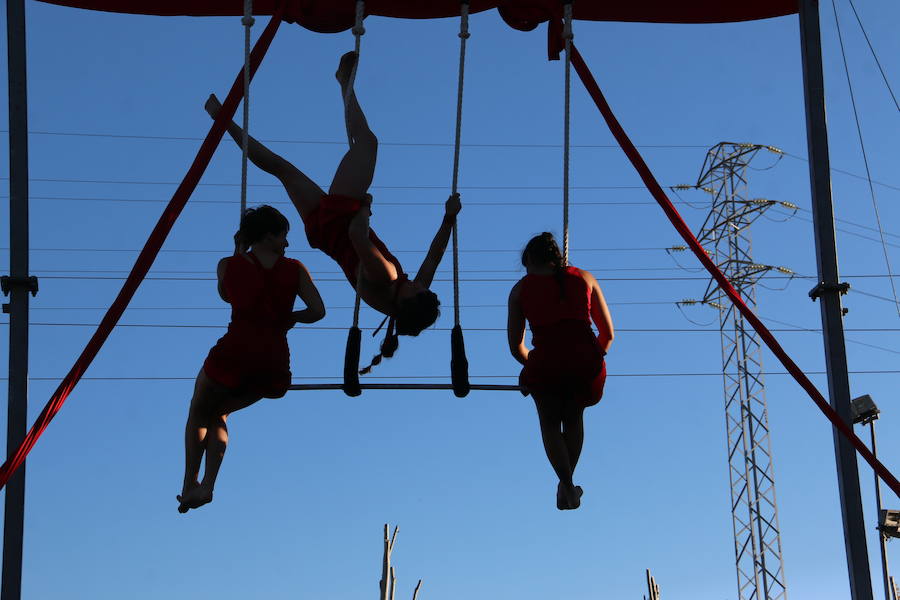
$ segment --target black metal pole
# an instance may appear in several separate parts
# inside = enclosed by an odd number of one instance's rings
[[[26,434],[27,420],[29,272],[27,102],[25,26],[24,0],[7,0],[9,123],[10,195],[10,273],[6,287],[10,293],[9,312],[9,366],[7,456],[16,449]],[[1,598],[5,600],[19,600],[21,595],[23,535],[24,531],[25,469],[24,463],[7,484],[5,497]]]
[[[819,283],[810,294],[820,302],[830,403],[835,410],[848,424],[852,423],[849,384],[842,318],[841,293],[846,291],[839,280],[831,190],[826,119],[818,0],[799,0],[799,15],[813,216]],[[851,600],[874,600],[868,558],[856,453],[853,446],[834,428],[833,436],[851,595]]]
[[[878,531],[882,565],[882,570],[885,600],[891,600],[889,563],[888,562],[886,545],[887,541],[885,534],[880,530]],[[876,519],[880,520],[880,516],[882,508],[882,503],[880,485],[880,480],[876,472],[874,477],[876,502]],[[871,447],[873,455],[877,457],[877,449],[875,427],[875,418],[869,422],[871,437]]]

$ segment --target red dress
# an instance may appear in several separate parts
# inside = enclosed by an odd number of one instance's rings
[[[292,313],[294,301],[299,288],[300,262],[280,256],[271,269],[265,269],[253,254],[248,253],[249,260],[241,255],[227,258],[223,282],[226,297],[232,307],[232,315],[227,332],[210,351],[203,368],[207,376],[226,387],[257,394],[262,397],[277,398],[285,394],[291,382],[290,357],[286,334],[293,324]]]
[[[362,205],[360,201],[349,197],[337,195],[323,195],[318,207],[304,219],[305,231],[311,247],[320,249],[337,262],[352,286],[356,287],[359,258],[348,236],[348,227],[354,215],[361,209]],[[398,274],[404,272],[399,261],[370,228],[369,238],[382,255],[396,267]]]
[[[590,314],[592,291],[576,267],[566,267],[564,278],[564,294],[561,298],[559,282],[554,275],[529,274],[522,278],[519,297],[521,308],[531,328],[533,346],[519,380],[530,390],[545,393],[574,393],[577,400],[590,407],[601,400],[606,377],[605,355],[592,328]]]

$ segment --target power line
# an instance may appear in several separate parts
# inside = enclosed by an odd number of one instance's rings
[[[668,281],[708,281],[710,276],[693,276],[681,277],[659,276],[657,277],[604,277],[601,281],[608,282],[635,281],[645,282]],[[61,276],[43,276],[42,279],[55,280],[86,280],[101,281],[105,280],[118,281],[128,279],[124,276],[105,276],[101,275],[77,276],[63,275]],[[147,276],[142,279],[148,281],[216,281],[216,277],[185,277]],[[469,283],[493,283],[516,282],[520,278],[496,277],[481,277],[477,278],[467,278],[460,280]],[[792,274],[794,275],[779,275],[767,276],[768,280],[816,279],[815,276]],[[880,274],[861,274],[857,275],[841,275],[849,279],[868,278],[886,278],[895,277],[894,275]],[[345,282],[346,278],[317,278],[316,282]],[[452,278],[435,278],[433,282],[451,282]]]
[[[203,137],[177,136],[157,136],[130,134],[119,134],[76,132],[43,131],[31,130],[28,135],[36,135],[122,139],[152,140],[163,141],[203,141]],[[462,143],[460,147],[475,148],[543,148],[552,149],[561,148],[562,144],[506,143]],[[279,143],[305,145],[325,145],[346,146],[346,141],[279,139],[259,139],[262,143]],[[401,142],[379,141],[379,146],[408,147],[429,147],[454,148],[454,143]],[[655,149],[706,149],[710,145],[692,145],[651,144],[637,146],[638,148]],[[596,149],[620,149],[617,144],[571,144],[571,148]],[[8,130],[0,130],[0,133],[8,133]]]
[[[849,0],[850,5],[865,39],[881,74],[884,82],[892,98],[896,108],[900,111],[900,105],[889,82],[885,72],[878,58],[874,48],[864,27],[859,15],[853,2],[853,0]]]
[[[189,141],[203,141],[201,137],[175,136],[159,136],[124,134],[114,134],[79,132],[35,131],[30,131],[29,135],[36,135],[122,139]],[[476,144],[470,143],[461,145],[468,148],[560,149],[562,144],[508,143],[492,143]],[[264,139],[259,141],[267,143],[326,145],[344,146],[346,142],[319,140]],[[387,142],[379,141],[379,146],[410,147],[431,147],[452,148],[454,144],[446,143],[402,142]],[[636,146],[643,149],[707,149],[713,145],[648,144]],[[584,149],[619,149],[617,144],[575,144],[570,147]],[[832,167],[830,171],[860,179],[866,178],[853,172]],[[783,155],[808,163],[808,158],[782,150]],[[900,186],[873,180],[875,184],[899,191]],[[889,84],[887,85],[896,104],[897,103]],[[0,130],[0,133],[8,133],[8,130]],[[882,76],[887,80],[882,68]],[[868,36],[863,32],[868,43]],[[870,48],[875,55],[870,42]],[[881,68],[876,55],[876,61]]]
[[[33,275],[45,277],[51,274],[130,274],[131,268],[111,269],[89,269],[32,269]],[[683,267],[626,267],[592,268],[584,267],[583,269],[592,273],[615,272],[683,272]],[[152,275],[215,275],[215,269],[191,270],[154,270],[148,272]],[[518,269],[460,269],[459,272],[480,274],[489,273],[514,274],[525,274],[524,268]],[[314,279],[321,275],[342,275],[343,271],[331,270],[315,270]],[[453,273],[449,269],[436,270],[436,274],[445,275]]]
[[[55,178],[29,178],[29,182],[76,183],[126,185],[156,185],[177,186],[180,182],[124,180],[98,180]],[[530,190],[545,191],[549,190],[554,191],[562,189],[561,186],[539,186],[535,185],[517,186],[473,186],[457,186],[460,190],[515,191],[525,191]],[[406,185],[402,186],[380,185],[371,185],[369,189],[410,190],[448,190],[447,185]],[[620,186],[572,186],[571,189],[582,190],[646,190],[645,186],[640,185]],[[240,187],[241,183],[221,182],[200,182],[197,186],[222,187]],[[269,188],[283,188],[282,184],[247,183],[248,187]],[[0,177],[0,180],[8,180],[8,177]]]
[[[225,329],[228,325],[180,324],[124,323],[116,324],[117,328],[199,329]],[[720,328],[623,328],[617,327],[615,332],[632,333],[720,333]],[[94,323],[51,322],[31,322],[30,326],[61,327],[81,327],[94,328],[100,324]],[[822,329],[808,328],[773,328],[768,331],[779,333],[819,333]],[[303,331],[347,331],[345,326],[301,326],[296,329]],[[882,332],[899,332],[900,328],[849,328],[844,331],[860,333],[865,332],[869,333]],[[506,332],[506,327],[467,327],[466,332]],[[428,331],[450,331],[451,328],[432,327]],[[377,327],[360,327],[364,330],[375,330]],[[0,326],[7,326],[9,321],[2,321]]]
[[[147,306],[135,307],[130,306],[125,310],[130,311],[140,310],[163,311],[186,310],[202,310],[206,311],[219,310],[231,310],[231,305],[224,304],[217,306],[192,306],[174,307],[170,306],[160,307],[145,307]],[[29,310],[55,310],[59,311],[76,310],[107,310],[109,307],[94,307],[58,306],[54,307],[38,306],[31,306]],[[607,302],[608,306],[627,305],[676,305],[678,301],[629,301]],[[508,304],[460,304],[461,308],[475,309],[480,308],[507,308]],[[337,310],[353,310],[354,306],[327,306],[328,311]]]
[[[867,177],[844,170],[832,167],[829,171],[838,173],[862,180],[867,181]],[[886,183],[876,180],[872,180],[874,184],[898,191],[900,191],[900,186]],[[805,162],[809,162],[808,158],[787,152],[783,152],[784,155]]]
[[[30,196],[28,200],[103,202],[168,204],[168,199],[111,198],[59,196]],[[465,206],[500,206],[533,207],[558,206],[560,202],[522,202],[516,201],[508,202],[466,201]],[[657,202],[649,201],[574,201],[569,204],[583,206],[657,206]],[[386,202],[376,201],[375,206],[380,207],[389,206],[393,207],[418,206],[424,206],[439,207],[444,205],[443,201],[437,202]],[[191,199],[190,204],[215,204],[234,205],[234,200],[197,200]],[[265,204],[291,206],[291,201],[266,201]],[[690,206],[688,202],[676,201],[675,204],[682,204]],[[0,199],[8,199],[9,195],[0,195]]]
[[[678,377],[722,377],[722,372],[693,372],[685,373],[663,372],[651,372],[647,373],[609,373],[606,377],[617,378]],[[197,376],[185,377],[123,377],[82,377],[80,381],[194,381]],[[430,380],[441,379],[449,381],[449,375],[385,376],[367,376],[366,379],[373,380],[407,380],[426,379]],[[341,376],[321,376],[293,377],[291,381],[341,381]],[[896,374],[900,374],[900,370],[859,370],[848,372],[854,375]],[[474,379],[516,379],[518,375],[469,375]],[[60,381],[62,377],[29,377],[29,381]],[[762,372],[761,375],[772,376],[792,376],[787,371]],[[825,375],[826,371],[804,371],[808,375]],[[9,380],[5,377],[0,377],[0,380]]]
[[[51,252],[117,252],[134,253],[141,252],[140,248],[129,249],[111,248],[30,248],[30,251]],[[583,248],[573,249],[573,252],[620,252],[643,251],[655,251],[666,250],[666,247],[610,247],[608,248]],[[233,249],[164,249],[160,249],[160,253],[192,253],[229,255],[233,254]],[[522,252],[521,248],[516,249],[459,249],[460,253],[484,254],[503,253],[511,253],[518,254]],[[428,249],[391,249],[392,254],[403,253],[425,254]],[[322,254],[320,250],[309,249],[311,250],[289,250],[286,255],[303,254]],[[0,251],[9,251],[9,247],[0,247]]]
[[[868,347],[891,353],[900,355],[900,351],[872,344],[866,343],[851,339],[845,338],[846,342]],[[808,328],[791,323],[769,317],[763,317],[768,321],[792,327],[798,330],[808,330]]]

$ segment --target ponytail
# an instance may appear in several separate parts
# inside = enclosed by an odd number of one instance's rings
[[[535,263],[551,265],[554,270],[553,274],[559,286],[560,292],[560,299],[565,299],[565,284],[566,266],[559,248],[551,232],[545,232],[532,238],[527,244],[522,254],[521,261],[524,267],[528,259]]]
[[[387,317],[388,325],[386,335],[380,346],[380,353],[374,356],[370,364],[359,371],[360,376],[370,373],[374,367],[378,365],[382,362],[382,358],[392,358],[399,347],[399,338],[395,331],[395,319],[392,317]],[[373,336],[377,334],[384,322],[373,332]]]

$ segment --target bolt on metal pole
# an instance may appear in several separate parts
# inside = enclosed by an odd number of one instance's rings
[[[842,320],[842,313],[831,188],[824,92],[818,0],[799,0],[799,17],[813,218],[819,282],[818,293],[823,329],[830,404],[845,422],[852,423],[848,372]],[[855,448],[833,428],[836,464],[851,595],[851,600],[874,600],[866,546],[865,529]]]
[[[29,289],[26,283],[28,276],[28,163],[25,22],[24,0],[7,0],[10,192],[9,200],[10,220],[9,386],[8,401],[7,456],[16,449],[26,434],[27,420],[28,330]],[[19,600],[21,596],[22,558],[24,527],[25,464],[8,481],[5,494],[1,598],[5,600]]]
[[[879,529],[878,533],[879,537],[882,566],[882,570],[885,600],[892,600],[891,595],[891,580],[887,555],[887,536]],[[876,472],[874,476],[876,503],[877,507],[876,512],[876,518],[880,519],[882,507],[880,484],[880,480]],[[875,419],[870,421],[871,447],[873,455],[877,457],[877,449],[875,429]]]

